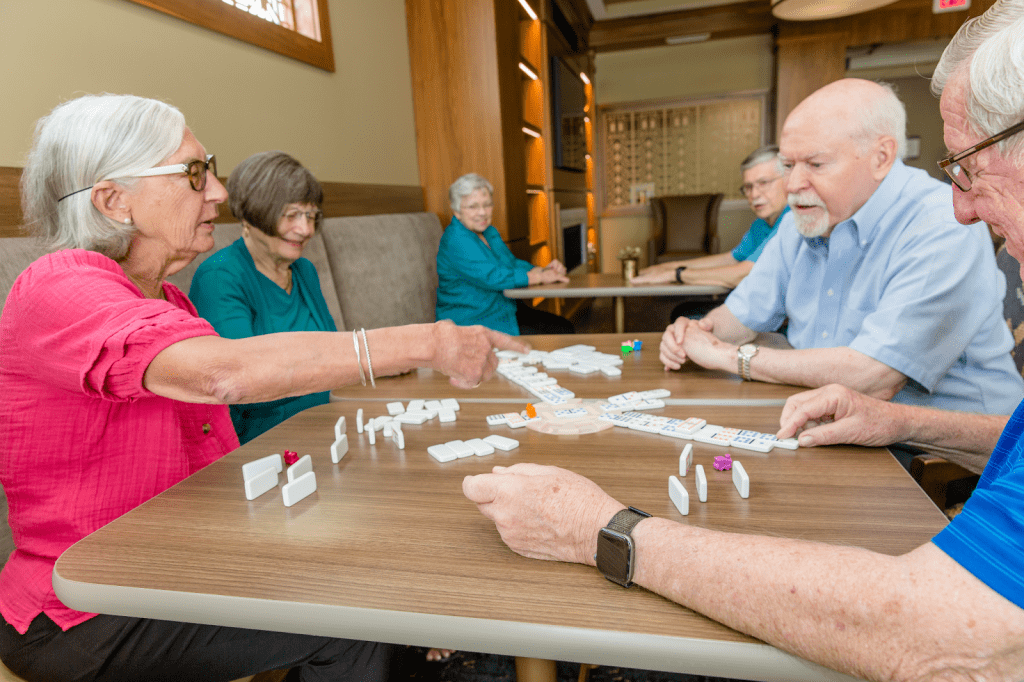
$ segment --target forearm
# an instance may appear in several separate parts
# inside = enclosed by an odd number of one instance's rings
[[[752,269],[753,263],[749,261],[737,263],[730,258],[731,264],[715,267],[689,269],[681,273],[683,284],[714,284],[734,288]]]
[[[992,452],[1009,419],[1009,415],[992,415],[946,411],[906,405],[893,404],[892,407],[900,424],[904,425],[904,437],[900,440],[922,447],[931,446],[987,456]]]
[[[158,354],[145,373],[144,384],[147,389],[161,396],[189,402],[227,404],[265,402],[281,398],[329,390],[360,381],[360,373],[351,332],[296,332],[265,335],[233,340],[213,336],[197,337],[174,344]],[[433,346],[426,342],[433,337],[433,324],[366,331],[374,376],[388,376],[431,363]],[[364,373],[369,371],[366,348],[359,333],[360,361]]]
[[[1021,671],[1021,611],[982,585],[934,546],[928,544],[903,557],[890,557],[859,548],[834,546],[787,539],[721,533],[659,519],[648,519],[639,524],[632,533],[637,546],[636,583],[725,624],[802,657],[855,676],[876,680],[907,680],[944,674],[967,677],[982,672],[1012,678]],[[990,607],[995,623],[985,615]]]

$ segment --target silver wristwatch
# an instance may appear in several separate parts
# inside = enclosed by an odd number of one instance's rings
[[[739,346],[737,353],[738,369],[739,373],[743,380],[748,381],[752,380],[750,373],[750,361],[757,353],[759,349],[757,345],[749,343]]]

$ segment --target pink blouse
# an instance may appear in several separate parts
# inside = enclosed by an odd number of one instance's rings
[[[40,611],[65,630],[96,615],[66,608],[55,596],[50,579],[56,558],[72,544],[239,446],[226,406],[185,403],[157,396],[143,387],[143,374],[157,353],[182,339],[216,334],[211,325],[199,317],[189,299],[173,285],[163,284],[166,301],[145,298],[114,261],[93,251],[69,250],[46,255],[29,266],[15,282],[0,316],[0,481],[8,498],[9,520],[16,548],[0,574],[0,615],[23,635]]]

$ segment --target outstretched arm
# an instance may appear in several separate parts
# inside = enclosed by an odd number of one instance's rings
[[[873,680],[969,679],[1015,680],[1024,675],[1024,611],[995,593],[931,543],[898,558],[859,549],[787,539],[715,532],[658,518],[641,520],[632,533],[637,548],[635,582],[674,601],[799,656],[855,676]],[[567,470],[530,464],[519,464],[463,480],[463,492],[494,522],[503,540],[516,552],[534,558],[594,564],[598,532],[622,506],[592,482]]]

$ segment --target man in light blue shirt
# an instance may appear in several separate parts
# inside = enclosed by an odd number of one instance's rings
[[[787,118],[780,144],[791,213],[785,217],[751,272],[720,307],[699,322],[680,319],[666,330],[660,352],[666,368],[677,369],[688,359],[704,367],[733,371],[745,379],[817,387],[833,382],[873,396],[902,403],[965,411],[1008,415],[1024,395],[1024,385],[1008,353],[1014,343],[1001,316],[1005,280],[996,267],[991,240],[984,225],[961,226],[954,220],[950,188],[921,171],[905,167],[899,159],[905,143],[905,110],[893,92],[885,86],[854,78],[831,83],[805,99]],[[776,330],[787,318],[790,350],[755,345],[756,333]]]

